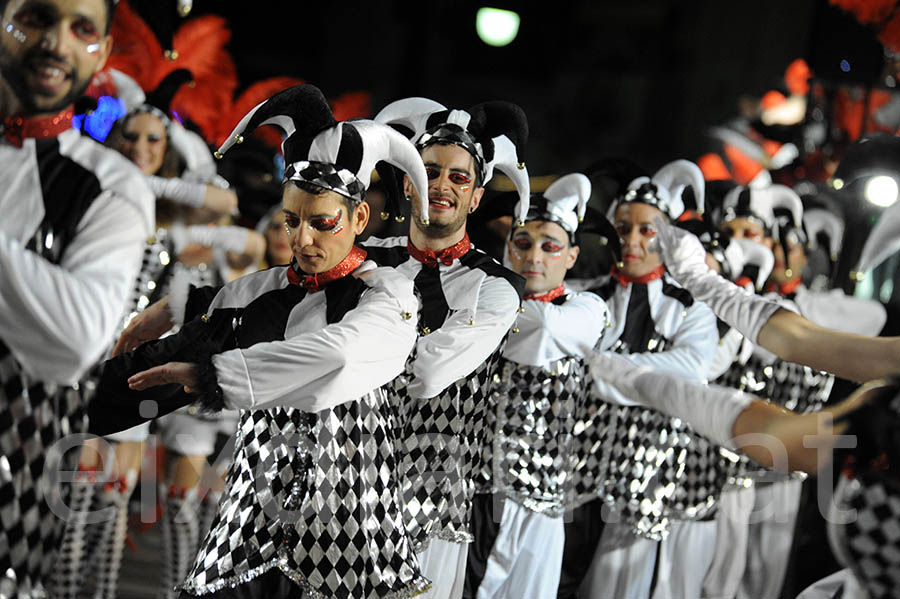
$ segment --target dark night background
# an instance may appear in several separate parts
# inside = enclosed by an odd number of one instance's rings
[[[695,159],[703,150],[703,128],[735,114],[740,94],[759,95],[777,85],[788,63],[796,57],[808,57],[816,73],[840,72],[837,65],[846,55],[853,66],[850,76],[866,76],[878,59],[854,60],[872,48],[860,39],[856,23],[823,0],[768,0],[751,2],[634,0],[618,2],[494,2],[487,5],[516,10],[522,17],[518,36],[511,45],[498,49],[480,42],[475,31],[475,13],[484,3],[443,0],[428,2],[253,2],[225,3],[197,0],[193,14],[216,13],[228,18],[233,32],[231,48],[243,87],[268,76],[294,75],[319,86],[330,97],[349,91],[370,91],[374,110],[397,98],[419,94],[459,108],[488,99],[506,99],[520,104],[528,114],[532,131],[527,158],[531,174],[560,173],[582,168],[604,155],[627,155],[651,170],[676,157]]]

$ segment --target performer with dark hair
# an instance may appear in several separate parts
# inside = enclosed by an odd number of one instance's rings
[[[0,379],[3,421],[0,425],[0,489],[0,596],[47,597],[48,576],[64,522],[71,514],[58,489],[46,483],[63,464],[57,442],[67,435],[85,432],[84,405],[91,391],[84,377],[109,346],[140,266],[143,246],[154,225],[152,196],[139,171],[124,158],[71,129],[74,101],[83,95],[95,73],[103,67],[113,43],[107,34],[113,17],[113,0],[8,0],[2,3],[0,38],[0,180]]]
[[[429,586],[421,574],[404,525],[395,452],[393,412],[383,387],[400,373],[414,343],[417,306],[411,281],[389,268],[377,268],[353,242],[368,222],[369,208],[363,200],[374,164],[384,160],[408,172],[412,188],[425,191],[427,178],[420,157],[408,140],[388,127],[366,120],[337,122],[319,89],[303,84],[280,93],[255,108],[239,124],[219,152],[224,152],[260,125],[274,123],[286,130],[283,206],[293,252],[292,263],[243,277],[219,289],[193,288],[183,309],[187,322],[178,333],[108,361],[97,402],[92,404],[93,430],[102,434],[147,419],[141,408],[151,398],[161,414],[191,402],[198,396],[182,392],[183,385],[198,393],[207,409],[241,409],[234,458],[218,513],[183,586],[185,596],[245,597],[301,595],[363,598],[416,596]]]
[[[564,516],[574,465],[575,422],[583,406],[588,384],[583,357],[591,353],[605,331],[608,313],[604,302],[594,293],[573,291],[565,286],[564,277],[579,255],[576,233],[590,196],[591,186],[588,177],[577,173],[559,178],[542,193],[533,195],[524,225],[513,229],[508,244],[508,261],[512,269],[526,278],[523,308],[496,369],[500,382],[494,386],[498,397],[491,458],[493,492],[498,502],[490,502],[490,496],[477,495],[473,544],[470,548],[466,596],[482,598],[556,598],[563,555]],[[502,517],[498,523],[493,508],[499,502],[502,506]]]
[[[522,279],[471,245],[466,232],[467,216],[478,208],[486,183],[497,169],[512,177],[522,199],[520,220],[528,209],[529,181],[520,153],[527,140],[527,122],[520,108],[507,102],[488,102],[463,110],[449,110],[434,101],[409,97],[386,106],[375,119],[391,125],[413,139],[422,156],[429,180],[427,197],[419,196],[407,180],[406,193],[413,201],[409,236],[367,241],[364,246],[376,262],[394,266],[413,281],[421,303],[417,346],[404,374],[395,384],[400,418],[398,444],[407,527],[419,553],[424,575],[435,583],[427,597],[452,599],[462,597],[468,544],[472,539],[470,519],[476,474],[481,467],[481,451],[490,413],[488,396],[498,352],[518,313]],[[390,171],[381,179],[391,181]]]
[[[593,386],[600,403],[586,440],[594,460],[609,459],[613,464],[637,462],[611,477],[609,482],[598,482],[594,500],[575,512],[575,520],[567,526],[573,537],[566,555],[581,553],[565,566],[560,587],[570,597],[584,575],[575,560],[596,550],[587,585],[596,596],[649,596],[662,597],[699,596],[702,580],[712,560],[716,524],[709,518],[722,487],[718,475],[718,449],[683,423],[656,410],[645,408],[598,377]],[[669,277],[653,244],[656,232],[654,217],[674,223],[685,210],[684,191],[691,188],[698,210],[702,212],[705,187],[699,168],[689,161],[679,160],[664,166],[651,177],[638,177],[608,210],[622,243],[622,262],[614,268],[610,279],[595,290],[609,305],[612,327],[603,338],[600,348],[622,354],[629,362],[697,381],[705,381],[715,356],[718,336],[714,314]],[[601,539],[573,540],[593,528],[590,521],[599,519],[605,502],[619,520],[605,525]],[[661,454],[678,465],[662,467]]]

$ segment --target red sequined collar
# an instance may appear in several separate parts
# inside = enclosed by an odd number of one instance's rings
[[[291,284],[303,286],[308,292],[313,293],[318,291],[328,284],[344,277],[354,271],[365,259],[368,252],[354,245],[348,254],[339,264],[324,272],[315,274],[304,274],[296,270],[293,261],[287,272],[289,281]]]
[[[766,287],[768,292],[776,292],[782,296],[788,296],[796,292],[796,290],[802,285],[802,279],[799,277],[781,284],[769,283]]]
[[[460,241],[452,246],[436,252],[428,249],[422,250],[413,245],[412,241],[408,239],[408,250],[412,258],[430,267],[437,267],[439,262],[449,267],[456,260],[465,255],[471,249],[471,245],[467,232]]]
[[[9,143],[18,147],[22,146],[24,139],[31,138],[50,138],[55,137],[71,127],[74,110],[70,107],[55,115],[39,117],[27,117],[20,115],[16,115],[4,117],[0,126],[3,136]]]
[[[561,285],[547,292],[540,294],[529,294],[524,296],[524,300],[530,300],[544,302],[551,302],[565,294],[564,285]]]
[[[632,283],[645,284],[658,279],[662,278],[665,272],[665,268],[663,264],[645,275],[635,277],[631,277],[621,272],[614,266],[611,271],[611,275],[624,287]]]

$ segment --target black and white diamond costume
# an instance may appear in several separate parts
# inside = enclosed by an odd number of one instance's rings
[[[71,110],[45,120],[51,133],[39,139],[25,135],[20,148],[4,139],[0,144],[0,177],[4,183],[0,198],[0,319],[0,395],[5,403],[0,431],[0,518],[3,527],[0,536],[0,595],[35,598],[46,597],[45,581],[69,508],[57,501],[52,513],[46,487],[37,484],[46,468],[68,470],[51,448],[66,435],[85,432],[84,402],[91,397],[91,386],[80,383],[108,346],[125,308],[125,302],[140,267],[144,242],[153,227],[153,198],[139,170],[121,156],[70,128]]]
[[[599,511],[604,501],[618,517],[617,523],[606,523],[585,584],[593,596],[650,596],[652,586],[655,596],[699,596],[700,584],[712,559],[715,531],[714,522],[705,520],[712,512],[722,484],[718,460],[718,447],[694,433],[685,422],[647,408],[605,383],[600,377],[594,380],[594,392],[600,400],[591,419],[584,452],[597,471],[611,470],[595,486],[578,484],[590,493],[579,501],[601,498],[582,509]],[[697,381],[705,381],[715,355],[718,338],[715,316],[705,305],[697,301],[661,268],[635,281],[615,271],[610,279],[594,289],[608,304],[612,326],[603,339],[600,348],[622,354],[631,363]],[[665,166],[650,179],[643,177],[632,182],[620,201],[649,203],[675,221],[683,211],[682,191],[690,185],[702,211],[704,186],[698,167],[687,161],[676,161]],[[584,525],[577,520],[569,528]],[[614,214],[618,204],[612,206],[609,214]]]
[[[589,385],[583,357],[591,353],[604,333],[608,321],[606,305],[595,293],[573,291],[562,286],[541,296],[525,296],[521,312],[497,366],[496,412],[491,451],[492,486],[497,502],[483,501],[478,504],[502,506],[502,518],[491,526],[478,527],[472,551],[485,553],[483,576],[476,580],[475,570],[469,571],[472,595],[479,598],[556,597],[563,551],[564,515],[575,464],[575,427]],[[533,197],[526,221],[546,221],[558,224],[573,238],[590,196],[590,180],[578,173],[561,177],[537,198]]]
[[[404,375],[394,383],[399,421],[398,449],[407,528],[418,552],[424,575],[435,582],[427,597],[461,597],[468,543],[472,540],[469,522],[476,475],[481,466],[481,451],[490,415],[488,395],[500,348],[517,315],[523,286],[523,279],[471,245],[466,235],[458,244],[438,252],[417,249],[407,237],[367,240],[364,246],[377,263],[393,266],[413,282],[420,301],[419,338]],[[519,149],[527,140],[527,125],[519,107],[503,102],[480,104],[466,111],[450,110],[425,98],[409,98],[388,104],[375,118],[409,135],[420,149],[437,142],[459,145],[473,155],[482,180],[487,183],[496,169],[512,177],[526,206],[529,189],[527,170],[518,162]]]
[[[342,263],[327,273],[305,276],[293,266],[279,267],[243,277],[218,290],[193,289],[184,310],[188,322],[180,332],[110,362],[104,381],[117,399],[135,409],[123,419],[141,420],[137,409],[143,398],[156,397],[163,413],[191,401],[180,389],[157,388],[153,393],[127,391],[123,375],[183,356],[208,365],[207,400],[241,410],[234,460],[219,511],[182,588],[191,595],[215,594],[234,586],[267,581],[275,568],[300,587],[305,597],[412,597],[429,587],[422,576],[404,525],[395,450],[395,415],[384,386],[400,373],[415,342],[417,306],[412,282],[392,269],[378,268],[356,247]],[[288,133],[284,152],[291,165],[285,177],[333,190],[354,202],[362,201],[375,161],[386,160],[407,172],[418,190],[426,190],[424,167],[414,147],[401,134],[371,121],[335,122],[324,96],[313,86],[298,86],[274,96],[247,114],[220,153],[260,124],[275,123]],[[108,419],[96,426],[117,425]]]

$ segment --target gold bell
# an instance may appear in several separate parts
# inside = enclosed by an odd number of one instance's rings
[[[388,212],[384,211],[383,210],[380,214],[380,216],[381,220],[386,221],[390,218],[390,214]]]
[[[523,313],[525,312],[525,308],[526,307],[522,306],[518,309],[519,313]]]
[[[474,320],[470,320],[468,323],[469,326],[474,326]]]
[[[203,314],[201,317],[202,322],[206,323],[209,322],[210,318],[209,314]]]
[[[428,327],[424,327],[422,331],[423,335],[427,335],[431,333],[431,329]]]
[[[191,10],[191,5],[180,5],[178,10],[180,15],[182,18],[186,17],[190,14]]]
[[[217,150],[213,154],[216,159],[222,159],[223,155],[222,153]]]
[[[620,261],[616,263],[617,268],[622,269],[620,268],[624,268],[624,262]]]
[[[516,227],[519,228],[524,227],[525,225],[524,221],[520,220],[517,220],[516,223]]]
[[[520,170],[524,169],[525,167],[525,163],[523,162],[518,162],[517,164],[517,168]]]
[[[404,320],[408,320],[412,317],[411,313],[407,312],[403,312],[402,314],[401,312],[401,316]]]
[[[605,237],[601,237],[600,240],[600,245],[604,247],[608,245],[608,239]]]
[[[427,226],[430,225],[430,221],[428,217],[426,216],[420,218],[420,222],[423,226]]]
[[[788,268],[785,271],[785,276],[789,278],[791,278],[793,275],[792,269]]]
[[[513,327],[515,328],[512,328],[511,332],[515,334],[519,333],[519,328],[517,327]]]
[[[171,49],[172,50],[167,50],[163,53],[168,60],[173,61],[177,60],[179,58],[179,54],[177,50]]]
[[[579,215],[578,217],[578,221],[579,223],[583,223],[584,221],[584,216]]]
[[[244,138],[241,134],[237,134],[234,139],[236,144],[241,144],[244,142]]]
[[[395,217],[395,221],[398,223],[402,223],[405,221],[405,217],[403,215],[399,215]]]

